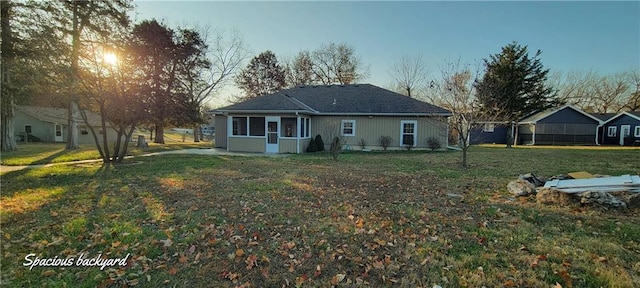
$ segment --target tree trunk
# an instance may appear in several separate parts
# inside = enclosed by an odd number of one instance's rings
[[[78,16],[78,2],[73,2],[73,26],[72,37],[71,70],[72,77],[71,84],[71,93],[72,93],[68,108],[68,135],[66,149],[76,149],[79,147],[78,142],[77,119],[78,111],[78,99],[77,90],[79,73],[78,75],[80,40],[80,33],[81,35]]]
[[[157,123],[155,128],[156,132],[156,136],[154,142],[155,143],[161,144],[165,144],[164,139],[164,128],[162,123]]]
[[[506,148],[512,148],[513,141],[512,132],[512,128],[509,123],[507,130],[507,133],[506,138],[507,136],[506,143]]]
[[[462,153],[463,154],[462,159],[462,166],[465,168],[469,167],[468,166],[467,155],[468,149],[469,147],[467,146],[463,148]]]
[[[200,142],[201,135],[202,131],[201,130],[200,125],[195,125],[193,129],[194,135],[194,142]]]
[[[0,150],[3,152],[13,151],[17,148],[14,130],[14,94],[10,86],[10,73],[11,61],[13,57],[10,23],[10,1],[3,1],[0,3],[1,29],[1,58],[0,63],[1,69],[0,73],[1,107],[1,121]]]
[[[78,105],[75,100],[71,100],[69,104],[68,111],[68,137],[67,142],[66,149],[76,149],[79,147],[78,140],[78,131],[77,118],[79,111]]]

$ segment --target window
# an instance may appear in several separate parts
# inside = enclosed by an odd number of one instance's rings
[[[249,120],[249,135],[252,136],[265,136],[265,118],[263,117],[250,117]]]
[[[306,118],[306,126],[305,137],[309,138],[311,134],[310,131],[310,118]]]
[[[32,133],[32,126],[30,125],[25,125],[25,133],[30,134]]]
[[[610,126],[609,125],[608,130],[607,136],[610,137],[616,137],[616,133],[617,127],[615,126]]]
[[[310,132],[310,119],[308,118],[301,118],[300,135],[301,138],[309,138]]]
[[[297,137],[297,118],[288,118],[282,117],[281,120],[282,131],[281,134],[282,137]]]
[[[355,120],[342,120],[341,124],[341,128],[342,136],[355,136]]]
[[[484,125],[483,132],[494,132],[495,126],[495,124],[489,123],[485,123]]]
[[[87,135],[88,133],[87,127],[83,126],[80,126],[79,129],[81,134],[83,135]]]
[[[55,136],[57,137],[61,137],[62,135],[62,125],[59,124],[55,124]]]
[[[247,135],[247,117],[233,117],[232,120],[232,135]]]
[[[640,126],[636,126],[635,128],[634,135],[636,137],[640,137]]]
[[[401,121],[401,138],[400,136],[401,141],[400,145],[403,146],[410,146],[415,147],[417,144],[416,127],[417,129],[417,121]]]

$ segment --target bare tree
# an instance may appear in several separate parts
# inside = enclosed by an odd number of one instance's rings
[[[192,59],[184,64],[185,73],[186,77],[178,79],[181,85],[186,92],[188,97],[187,101],[194,110],[196,118],[193,129],[194,142],[199,142],[201,133],[200,124],[204,122],[204,104],[213,98],[213,96],[232,80],[244,60],[248,58],[248,53],[241,35],[236,30],[227,36],[224,32],[220,31],[213,33],[213,37],[209,40],[211,33],[206,29],[202,29],[199,32],[207,46],[203,51],[208,62],[207,65],[199,65],[195,62],[202,59]]]
[[[313,63],[312,70],[315,76],[315,81],[319,82],[326,85],[331,84],[350,84],[362,80],[368,76],[368,70],[364,68],[361,60],[355,53],[355,48],[344,43],[339,44],[331,43],[311,53],[311,59]]]
[[[634,106],[634,93],[629,91],[633,89],[633,73],[618,73],[607,75],[600,75],[593,71],[573,71],[564,75],[558,74],[554,75],[554,83],[552,83],[558,90],[560,99],[565,103],[575,105],[581,109],[588,112],[603,113],[617,113],[621,111],[628,105]]]
[[[627,77],[629,84],[630,88],[630,92],[624,108],[633,111],[640,111],[640,69],[635,69],[627,73]]]
[[[440,67],[441,77],[430,82],[429,91],[427,98],[433,103],[442,107],[450,111],[452,115],[449,120],[451,132],[458,137],[457,145],[462,151],[462,159],[461,166],[468,167],[467,153],[471,143],[470,139],[472,130],[479,126],[479,121],[489,121],[500,113],[490,113],[494,115],[488,115],[477,102],[474,83],[479,76],[479,67],[474,72],[469,64],[463,64],[459,59],[456,61],[447,61]]]
[[[390,75],[394,78],[397,89],[407,96],[411,97],[415,97],[415,95],[421,91],[418,90],[426,88],[426,80],[429,74],[429,70],[423,59],[422,55],[417,55],[415,56],[404,56],[400,58],[399,62],[394,63],[391,67]]]

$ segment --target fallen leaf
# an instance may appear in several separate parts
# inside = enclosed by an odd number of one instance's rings
[[[237,249],[235,253],[236,256],[239,257],[243,257],[241,256],[245,255],[245,253],[243,249]]]
[[[41,275],[44,277],[49,277],[54,275],[57,273],[53,270],[45,270],[47,271],[43,271]]]
[[[174,275],[178,272],[178,268],[174,266],[173,268],[172,266],[171,270],[170,268],[168,272],[170,275]]]
[[[185,255],[181,255],[179,258],[179,262],[183,264],[187,262],[188,260],[188,259]]]
[[[196,248],[196,247],[195,245],[191,245],[188,251],[189,251],[189,254],[193,254],[195,252]]]
[[[53,217],[57,217],[59,214],[59,213],[55,211],[51,211],[50,215]]]
[[[117,242],[113,242],[111,246],[114,248],[118,247],[119,245],[120,247],[121,242],[119,241],[115,241]]]
[[[314,275],[314,277],[317,277],[321,275],[321,266],[319,265],[317,265],[316,268]]]
[[[171,247],[173,243],[173,241],[172,240],[168,238],[169,239],[161,240],[159,241],[163,243],[163,247]]]
[[[345,274],[337,274],[331,278],[331,284],[335,286],[336,285],[342,281],[343,281],[346,276]]]

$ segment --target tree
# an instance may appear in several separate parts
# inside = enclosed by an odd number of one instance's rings
[[[454,62],[448,61],[440,68],[441,78],[431,81],[429,88],[428,98],[431,102],[444,108],[450,111],[452,115],[449,120],[449,127],[452,133],[457,136],[457,144],[462,151],[462,158],[461,165],[468,168],[468,152],[471,142],[471,132],[474,128],[479,127],[478,121],[490,121],[492,116],[485,113],[477,101],[476,94],[475,84],[479,74],[478,69],[474,72],[468,64],[463,64],[458,60]]]
[[[0,140],[2,152],[12,151],[17,148],[14,132],[14,112],[15,94],[12,88],[11,75],[12,77],[12,67],[14,55],[11,28],[12,1],[0,1],[1,35],[1,64],[0,79],[1,99],[1,133]]]
[[[351,84],[366,78],[368,73],[362,66],[360,58],[355,55],[355,48],[344,43],[340,44],[330,43],[311,53],[311,59],[313,63],[312,70],[315,76],[315,81],[325,85],[334,84]]]
[[[640,69],[631,70],[627,75],[631,89],[627,102],[624,107],[630,111],[640,111]]]
[[[633,94],[632,89],[634,85],[633,80],[633,72],[624,72],[607,75],[600,75],[593,71],[586,72],[580,71],[569,72],[564,78],[562,75],[555,75],[554,84],[552,84],[558,92],[558,96],[560,100],[569,104],[575,105],[584,111],[598,113],[617,113],[629,106],[633,106]]]
[[[228,80],[233,77],[243,61],[247,56],[245,46],[242,39],[237,33],[233,33],[229,38],[222,32],[215,33],[211,42],[207,41],[209,32],[204,30],[198,32],[201,36],[202,43],[198,43],[202,54],[197,57],[192,57],[186,60],[183,64],[184,74],[186,76],[179,79],[179,83],[186,92],[188,109],[190,110],[192,123],[187,124],[194,124],[194,142],[200,142],[200,132],[199,125],[205,121],[205,115],[203,107],[206,101],[210,100],[214,94],[227,84]],[[194,42],[196,37],[193,34]]]
[[[154,20],[147,20],[136,25],[133,29],[133,39],[130,48],[133,52],[133,60],[138,67],[138,72],[144,80],[143,93],[146,97],[145,104],[150,116],[150,121],[155,127],[155,134],[154,142],[164,144],[164,126],[173,123],[191,123],[195,115],[194,103],[190,103],[189,86],[180,85],[189,82],[188,78],[193,76],[195,69],[206,67],[210,64],[204,57],[204,50],[206,46],[198,33],[191,29],[182,29],[174,30]],[[192,91],[198,89],[193,87]]]
[[[268,49],[252,59],[245,69],[242,70],[235,80],[238,87],[244,91],[244,97],[238,100],[254,98],[262,95],[274,93],[286,87],[285,79],[286,79],[284,68],[279,64],[276,55]]]
[[[415,96],[419,89],[426,87],[426,81],[429,71],[423,59],[422,55],[415,56],[404,56],[397,62],[392,65],[390,73],[394,80],[398,90],[409,97],[415,97]]]
[[[313,63],[310,52],[306,51],[300,51],[288,67],[287,82],[289,87],[301,86],[306,85],[314,84],[316,82],[313,70]]]
[[[522,117],[535,111],[548,108],[558,104],[555,91],[546,84],[549,69],[544,69],[539,57],[542,53],[539,49],[532,58],[528,55],[527,46],[521,46],[514,42],[503,47],[501,53],[491,55],[489,59],[484,59],[485,70],[483,78],[478,80],[475,85],[478,95],[478,99],[486,112],[496,110],[501,112],[500,119],[515,121]]]

